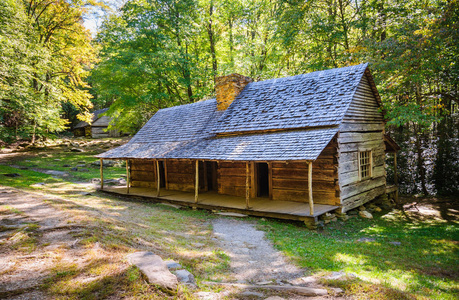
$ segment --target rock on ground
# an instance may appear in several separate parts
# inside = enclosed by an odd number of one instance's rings
[[[167,267],[166,263],[159,256],[147,251],[142,251],[140,252],[136,252],[128,255],[127,258],[130,264],[134,265],[147,277],[150,284],[154,284],[159,286],[165,290],[169,291],[173,291],[177,290],[178,282],[177,277],[172,274]]]
[[[374,218],[373,217],[371,213],[365,210],[360,210],[359,212],[359,216],[363,218],[370,219]]]
[[[176,276],[178,281],[184,284],[188,285],[192,287],[196,287],[196,281],[193,275],[188,271],[184,269],[180,269],[182,270],[173,271]]]

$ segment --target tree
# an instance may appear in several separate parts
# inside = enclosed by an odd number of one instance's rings
[[[14,111],[16,115],[15,120],[15,128],[21,128],[23,137],[30,137],[33,143],[37,135],[43,136],[50,132],[63,130],[67,122],[61,118],[62,103],[68,102],[86,111],[92,105],[90,100],[91,96],[87,90],[88,86],[84,80],[88,74],[96,54],[91,44],[89,32],[80,24],[85,3],[78,0],[71,1],[57,0],[9,0],[1,6],[2,31],[1,35],[7,42],[2,45],[2,53],[6,54],[2,68],[4,73],[0,79],[4,88],[1,96],[4,121],[8,119],[9,112]],[[4,127],[12,124],[3,122]],[[3,132],[9,131],[3,127]]]

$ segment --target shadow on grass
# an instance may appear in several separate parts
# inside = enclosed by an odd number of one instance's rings
[[[384,298],[389,299],[401,299],[397,292],[405,293],[408,300],[412,295],[437,298],[453,298],[458,293],[457,282],[459,275],[459,269],[457,260],[459,231],[457,225],[440,220],[428,220],[418,221],[408,220],[398,213],[392,213],[385,215],[379,215],[373,220],[366,220],[356,217],[352,218],[346,222],[339,221],[331,224],[323,230],[318,232],[310,231],[290,222],[268,221],[261,221],[260,224],[277,247],[300,265],[307,268],[312,272],[331,272],[342,271],[356,274],[360,278],[359,283],[363,292],[367,288],[383,288],[392,290]],[[352,294],[352,289],[356,289],[356,282],[349,282],[346,290]],[[360,238],[365,238],[372,242],[360,242]]]

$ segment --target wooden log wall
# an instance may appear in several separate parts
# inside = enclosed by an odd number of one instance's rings
[[[107,130],[107,127],[96,127],[92,126],[91,129],[91,134],[92,138],[104,138],[109,137],[111,136],[109,131],[105,131]]]
[[[287,201],[308,202],[308,162],[290,162],[288,163],[272,163],[272,200]],[[324,150],[316,161],[312,165],[312,182],[313,200],[315,204],[320,204],[339,205],[339,197],[336,190],[338,189],[337,180],[338,180],[336,150],[336,141],[332,141]]]
[[[338,157],[339,169],[338,167],[340,198],[343,212],[350,210],[372,200],[378,196],[384,193],[386,182],[384,160],[385,162],[385,147],[383,138],[384,132],[384,125],[383,116],[379,109],[377,101],[366,76],[364,76],[358,87],[355,95],[340,127],[340,131],[338,135]],[[360,180],[359,175],[359,151],[369,151],[372,150],[372,158],[373,162],[372,175],[371,179]]]
[[[153,188],[156,187],[156,179],[155,162],[147,160],[131,160],[131,187],[149,187]]]
[[[167,173],[166,175],[167,181],[166,185],[167,189],[174,190],[185,191],[194,193],[195,189],[195,161],[189,160],[167,160],[165,169],[167,169]]]
[[[246,162],[228,162],[220,161],[218,164],[218,193],[223,194],[231,195],[241,197],[245,197],[246,193]],[[250,179],[250,191],[252,185]]]

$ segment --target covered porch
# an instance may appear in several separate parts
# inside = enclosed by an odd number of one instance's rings
[[[233,212],[256,216],[304,221],[306,225],[312,225],[317,222],[318,216],[334,210],[338,208],[338,206],[318,204],[314,204],[314,212],[311,214],[309,203],[290,201],[275,201],[268,198],[258,198],[250,199],[250,207],[246,208],[246,198],[220,194],[211,191],[199,194],[199,202],[195,202],[195,195],[192,193],[161,188],[159,197],[156,190],[150,188],[138,187],[132,187],[128,188],[123,186],[113,186],[109,187],[104,187],[102,191],[120,195],[128,195],[158,202],[176,204],[189,207],[193,207],[205,209],[215,209],[223,211]]]

